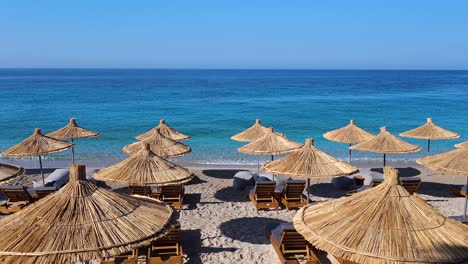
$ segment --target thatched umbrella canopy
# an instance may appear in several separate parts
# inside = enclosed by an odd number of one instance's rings
[[[80,164],[72,164],[70,168],[70,181],[60,190],[28,206],[17,213],[0,220],[2,239],[0,239],[0,263],[40,264],[49,263],[73,263],[116,256],[130,251],[135,248],[146,245],[165,234],[173,224],[173,211],[170,206],[149,198],[140,198],[124,195],[98,187],[86,180],[85,166]]]
[[[386,127],[380,127],[381,132],[378,135],[366,141],[362,142],[350,147],[350,149],[355,150],[367,151],[372,152],[379,153],[383,154],[384,160],[384,167],[386,164],[386,154],[405,154],[417,152],[421,150],[421,147],[408,143],[404,141],[393,135],[387,131]]]
[[[466,141],[461,143],[455,144],[456,149],[457,148],[468,148],[468,141]]]
[[[39,157],[40,171],[44,185],[44,179],[42,167],[42,155],[45,155],[60,152],[74,146],[74,144],[56,139],[48,136],[43,135],[40,128],[36,128],[33,134],[29,137],[18,144],[2,152],[2,154],[6,156],[17,157],[26,157],[37,156]]]
[[[467,176],[467,187],[468,185],[468,148],[460,148],[451,151],[431,156],[429,156],[416,160],[417,163],[439,173],[451,175],[456,176]],[[464,214],[464,218],[466,218],[467,214],[468,196],[465,197]]]
[[[231,139],[236,141],[243,142],[252,142],[263,137],[264,135],[268,133],[268,128],[262,125],[260,119],[256,119],[255,123],[252,126],[245,130],[231,137]]]
[[[468,258],[468,227],[441,214],[419,197],[409,194],[398,182],[398,171],[392,168],[386,167],[384,183],[351,196],[314,204],[304,207],[298,211],[293,220],[296,230],[317,248],[328,252],[333,255],[358,263],[387,264],[420,263],[457,263]]]
[[[74,139],[85,138],[91,138],[100,136],[100,133],[94,132],[90,130],[81,127],[77,125],[76,120],[75,118],[70,118],[70,120],[68,124],[64,127],[48,134],[46,135],[53,138],[64,140],[62,139],[70,139],[73,144]],[[72,163],[75,163],[74,146],[72,146]]]
[[[165,158],[170,157],[180,156],[185,154],[191,152],[191,148],[184,144],[166,137],[161,134],[159,129],[155,129],[150,137],[138,142],[135,142],[124,147],[123,150],[124,153],[131,155],[141,150],[146,144],[150,144],[150,150],[158,156]]]
[[[266,134],[262,137],[256,140],[237,149],[239,153],[254,155],[271,155],[273,161],[273,155],[283,154],[288,153],[303,146],[300,143],[287,139],[284,135],[277,133],[271,127],[267,129]],[[259,172],[259,164],[258,162],[257,171],[257,175]]]
[[[430,141],[433,140],[454,139],[460,137],[460,135],[454,132],[447,130],[436,125],[432,120],[432,118],[427,118],[427,122],[423,125],[414,129],[401,133],[400,136],[411,138],[419,139],[423,139],[427,140],[427,152],[430,153]]]
[[[135,138],[139,140],[143,140],[151,136],[156,128],[162,135],[175,141],[186,140],[190,139],[190,136],[184,134],[167,125],[164,119],[161,119],[158,125],[152,129],[146,132],[135,137]]]
[[[325,178],[342,176],[351,174],[358,171],[356,167],[341,161],[331,156],[315,147],[312,139],[306,139],[305,144],[299,149],[292,152],[285,157],[267,163],[263,166],[263,170],[274,174],[292,176],[307,178],[308,183],[307,194],[307,201],[309,201],[309,196],[310,178]]]
[[[4,181],[6,181],[10,179],[20,175],[24,172],[24,168],[21,167],[16,165],[4,163],[0,163],[0,183]]]
[[[350,148],[354,143],[359,143],[370,139],[376,136],[375,135],[355,125],[355,121],[351,119],[349,124],[341,128],[325,133],[323,136],[327,139],[331,141],[349,144]],[[349,149],[349,162],[351,162],[351,155],[353,150]]]
[[[192,179],[193,173],[187,169],[177,165],[158,156],[151,151],[149,144],[145,144],[140,151],[126,159],[110,167],[99,170],[94,176],[96,180],[119,182],[134,186],[143,186],[158,185],[172,183],[181,183],[189,181]]]

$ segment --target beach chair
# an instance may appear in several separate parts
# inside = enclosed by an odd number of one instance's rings
[[[137,195],[146,196],[150,196],[151,192],[151,188],[148,186],[129,186],[129,194],[132,195]]]
[[[4,194],[6,196],[7,200],[0,205],[0,213],[13,213],[18,211],[27,205],[33,202],[34,200],[32,196],[28,191],[25,186],[5,186],[0,188],[0,189]]]
[[[280,224],[271,224],[267,225],[266,229],[266,233],[274,249],[278,256],[280,263],[285,264],[298,264],[300,260],[305,260],[305,264],[318,264],[319,260],[313,251],[311,246],[309,242],[305,240],[303,236],[296,231],[292,223],[284,223]]]
[[[270,181],[264,181],[260,182],[257,182],[256,185],[248,189],[248,196],[251,201],[254,205],[257,211],[260,209],[268,209],[272,208],[274,209],[278,209],[279,205],[278,201],[275,197],[276,182]]]
[[[286,208],[286,210],[303,207],[307,204],[307,200],[305,195],[303,193],[306,185],[306,181],[300,180],[288,180],[284,186],[277,186],[275,192],[280,192],[280,201]]]
[[[184,189],[182,184],[177,184],[175,185],[167,185],[161,186],[161,190],[159,196],[160,196],[160,200],[165,202],[176,208],[180,209],[181,208],[183,204],[184,194]]]
[[[180,237],[180,228],[173,228],[169,233],[153,242],[151,244],[148,248],[148,255],[147,264],[183,264],[183,254]]]
[[[420,186],[421,182],[421,178],[417,177],[412,177],[410,178],[400,178],[400,182],[401,186],[405,188],[409,193],[409,194],[413,194],[417,191]]]
[[[41,199],[57,191],[57,188],[55,187],[36,187],[38,188],[34,188],[34,194],[33,196],[36,201]]]
[[[109,259],[103,260],[102,259],[101,264],[138,264],[138,249],[136,249],[126,254],[117,256],[113,259]]]
[[[452,190],[451,188],[453,194],[459,196],[466,196],[467,194],[467,185],[456,185],[452,187]]]

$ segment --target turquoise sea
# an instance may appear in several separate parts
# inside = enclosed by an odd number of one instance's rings
[[[235,149],[243,144],[230,140],[230,136],[252,125],[256,118],[260,118],[266,126],[272,126],[290,138],[301,142],[308,137],[315,138],[317,147],[331,154],[344,159],[347,155],[347,145],[324,140],[322,133],[345,125],[353,118],[359,126],[377,134],[380,126],[386,126],[390,132],[396,134],[423,124],[427,117],[432,117],[435,123],[461,134],[461,139],[435,142],[430,145],[434,152],[448,151],[456,143],[468,139],[468,71],[389,71],[367,70],[176,70],[34,69],[1,69],[0,77],[0,151],[12,146],[30,135],[35,127],[41,127],[46,133],[66,125],[70,117],[76,117],[79,125],[102,133],[101,138],[77,140],[77,154],[80,159],[93,159],[122,158],[127,156],[120,150],[124,145],[136,141],[133,137],[155,126],[161,118],[166,119],[168,124],[193,137],[187,142],[194,151],[181,159],[207,163],[254,163],[257,158],[237,153]],[[378,155],[362,152],[355,152],[354,157],[361,159],[382,159]],[[390,156],[388,158],[412,160],[424,155],[424,151],[418,154]],[[54,159],[68,159],[69,151],[48,157]],[[407,140],[425,147],[427,142],[417,140]]]

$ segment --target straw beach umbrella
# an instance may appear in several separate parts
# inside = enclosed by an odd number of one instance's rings
[[[266,133],[263,137],[241,147],[237,149],[239,153],[254,155],[271,155],[273,161],[273,155],[283,154],[288,153],[296,149],[301,148],[302,144],[288,139],[284,136],[277,133],[271,127],[268,128]],[[259,172],[259,163],[257,168],[257,175]]]
[[[461,143],[455,144],[456,149],[457,148],[468,148],[468,141],[466,141]]]
[[[292,176],[307,178],[308,187],[307,190],[307,201],[309,204],[309,196],[310,178],[322,178],[337,177],[351,174],[358,171],[358,169],[351,165],[340,161],[315,147],[312,139],[306,139],[305,144],[299,149],[292,152],[285,157],[267,163],[263,166],[263,170],[274,174]]]
[[[398,182],[398,171],[392,168],[385,167],[385,181],[379,185],[351,196],[305,206],[296,213],[293,220],[295,229],[317,248],[335,256],[357,263],[368,264],[439,263],[458,263],[468,258],[468,226],[462,224],[441,214],[421,198],[409,194]]]
[[[186,169],[162,158],[152,152],[149,144],[145,144],[140,151],[126,159],[110,167],[99,170],[94,176],[95,179],[105,181],[110,181],[124,183],[134,186],[142,186],[157,185],[171,183],[183,183],[191,180],[193,173]]]
[[[116,256],[130,251],[135,248],[146,245],[167,233],[173,222],[173,210],[167,204],[148,198],[140,198],[124,195],[98,187],[86,180],[85,166],[81,164],[72,164],[70,168],[70,181],[60,190],[28,206],[17,213],[0,220],[2,236],[0,243],[0,263],[39,263],[73,263]]]
[[[186,140],[190,139],[190,136],[183,134],[182,133],[167,125],[164,119],[161,119],[158,125],[154,128],[146,132],[135,137],[135,138],[139,140],[143,140],[151,136],[156,128],[162,135],[175,141]]]
[[[419,164],[439,173],[455,176],[463,176],[467,177],[467,187],[468,185],[468,148],[460,148],[447,152],[431,156],[428,156],[417,160],[416,162]],[[465,196],[464,212],[463,216],[466,220],[467,216],[468,196]]]
[[[430,140],[434,140],[453,139],[461,137],[456,133],[442,128],[433,123],[432,118],[427,118],[427,122],[423,125],[414,129],[402,133],[399,135],[408,138],[423,139],[427,140],[427,153],[430,154]]]
[[[191,148],[184,144],[166,137],[160,133],[159,129],[155,129],[150,137],[138,142],[135,142],[124,147],[123,150],[126,154],[131,155],[141,150],[146,144],[150,144],[150,150],[158,156],[165,158],[170,157],[180,156],[185,154],[191,152]]]
[[[40,173],[44,184],[44,179],[42,163],[42,156],[63,151],[69,148],[74,146],[74,144],[56,139],[48,136],[43,135],[40,128],[36,128],[33,134],[29,137],[23,141],[16,145],[2,152],[3,155],[17,158],[20,157],[25,157],[38,156],[39,160],[40,169]]]
[[[256,119],[255,123],[252,126],[245,130],[231,137],[231,139],[240,142],[252,142],[263,137],[264,136],[268,133],[268,128],[262,125],[260,119]]]
[[[6,181],[10,179],[20,175],[24,173],[24,168],[21,167],[16,165],[4,163],[0,163],[0,184],[4,181]]]
[[[72,143],[74,143],[74,139],[85,138],[91,138],[100,136],[100,133],[95,132],[78,126],[75,118],[70,118],[70,120],[68,124],[64,127],[48,134],[47,135],[47,136],[62,140],[66,139],[70,139]],[[75,156],[74,147],[76,146],[72,146],[72,163],[75,163]]]
[[[355,125],[355,121],[350,119],[350,123],[344,127],[325,133],[323,136],[327,139],[331,141],[350,144],[349,145],[350,148],[354,143],[359,143],[370,139],[376,136],[375,135]],[[349,148],[349,163],[351,160],[352,150]]]
[[[393,135],[387,131],[386,127],[381,127],[378,135],[366,141],[362,142],[350,147],[350,149],[355,150],[367,151],[372,152],[379,153],[383,154],[383,165],[386,166],[386,154],[405,154],[417,152],[421,150],[421,147],[406,142]]]

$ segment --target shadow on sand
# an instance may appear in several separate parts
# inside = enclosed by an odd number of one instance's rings
[[[201,264],[202,262],[200,255],[202,253],[208,253],[231,252],[235,252],[239,248],[232,248],[208,247],[202,246],[201,235],[201,229],[194,229],[192,230],[181,230],[182,245],[183,249],[186,254],[188,258],[188,263],[193,264]]]
[[[315,183],[317,184],[312,184],[310,187],[310,191],[311,197],[312,199],[314,195],[315,196],[327,198],[339,198],[344,196],[346,192],[346,190],[340,190],[336,189],[332,183]]]
[[[220,229],[223,235],[230,238],[244,242],[255,244],[270,244],[270,243],[266,235],[265,230],[268,224],[282,223],[286,223],[286,221],[275,219],[263,217],[241,217],[243,218],[232,219],[228,221],[221,224]]]
[[[244,202],[249,201],[245,190],[235,190],[231,187],[226,187],[216,191],[214,195],[215,198],[222,201],[229,202]]]
[[[420,186],[416,193],[439,197],[450,198],[456,197],[455,196],[451,191],[454,186],[454,185],[440,183],[430,182],[426,182],[422,181]]]
[[[203,170],[202,173],[207,176],[210,177],[220,179],[232,179],[237,172],[242,171],[247,171],[245,170],[239,170],[221,169],[212,169],[210,170]]]

